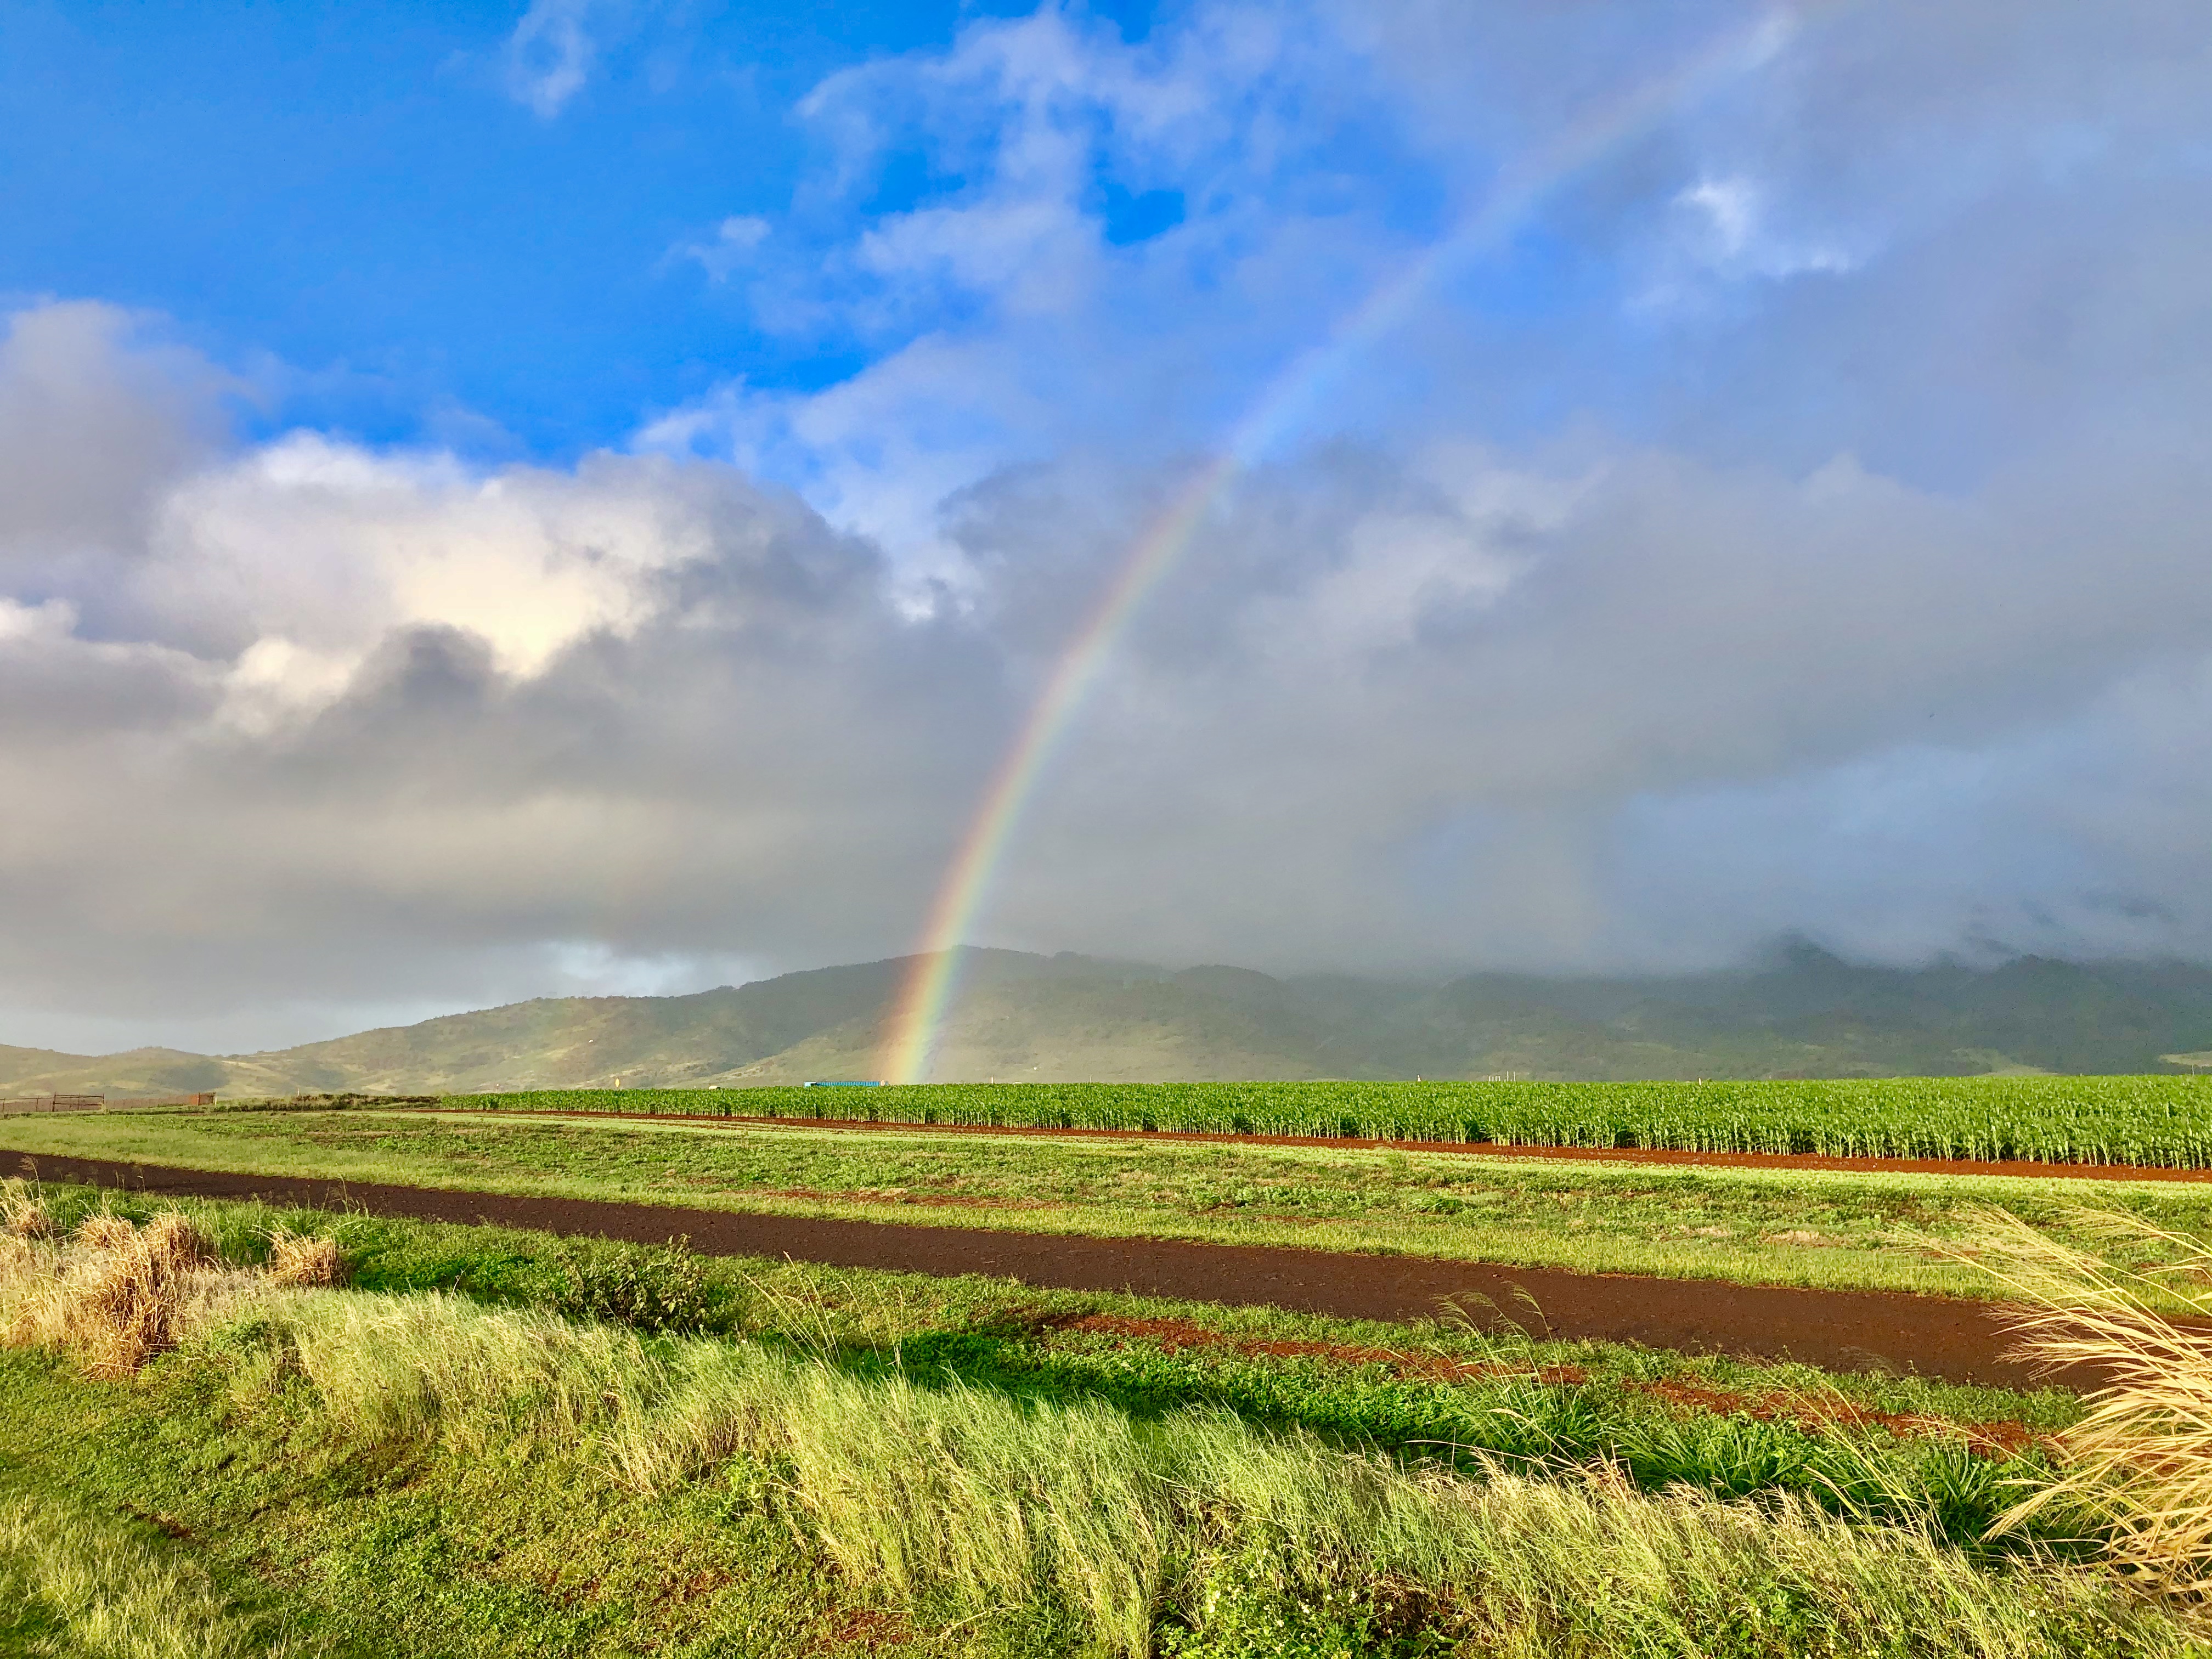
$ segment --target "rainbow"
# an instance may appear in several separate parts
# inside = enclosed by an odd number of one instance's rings
[[[1192,544],[1199,529],[1236,480],[1303,420],[1364,352],[1399,325],[1441,277],[1505,240],[1547,192],[1720,82],[1759,67],[1776,55],[1802,20],[1802,13],[1777,10],[1726,33],[1668,74],[1642,84],[1628,96],[1571,124],[1551,143],[1503,171],[1483,206],[1351,311],[1322,342],[1297,356],[1270,381],[1215,454],[1197,468],[1142,532],[1093,610],[1072,636],[988,783],[968,829],[938,888],[890,1012],[878,1067],[888,1083],[921,1083],[929,1076],[946,1013],[958,988],[960,956],[1003,855],[1047,766],[1143,601]]]

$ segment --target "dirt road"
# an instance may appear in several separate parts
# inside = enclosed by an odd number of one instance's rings
[[[1883,1370],[2008,1386],[2027,1385],[2033,1374],[2003,1356],[2010,1343],[1994,1310],[1983,1304],[1896,1293],[1742,1285],[1717,1281],[1607,1275],[1364,1254],[1138,1238],[1105,1238],[741,1213],[714,1210],[254,1176],[0,1150],[0,1169],[159,1194],[236,1199],[455,1223],[479,1223],[653,1243],[684,1239],[702,1254],[789,1258],[854,1267],[1008,1276],[1035,1285],[1113,1291],[1397,1322],[1433,1316],[1455,1304],[1481,1322],[1561,1337],[1633,1342],[1665,1348],[1795,1358],[1832,1370]]]

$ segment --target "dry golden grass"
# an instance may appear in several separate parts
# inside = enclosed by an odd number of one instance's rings
[[[2007,1214],[1988,1216],[1983,1258],[2019,1300],[2013,1316],[2024,1354],[2054,1370],[2084,1367],[2101,1377],[2082,1419],[2057,1439],[2063,1474],[2001,1516],[1992,1532],[2006,1531],[2051,1510],[2079,1511],[2103,1532],[2109,1557],[2130,1576],[2166,1592],[2197,1600],[2212,1590],[2212,1243],[2128,1216],[2084,1210],[2073,1218],[2080,1229],[2133,1255],[2163,1258],[2154,1266],[2125,1265],[2037,1231]]]
[[[16,1177],[0,1182],[0,1231],[14,1238],[35,1241],[50,1239],[55,1236],[56,1228],[36,1187]]]
[[[118,1217],[102,1215],[88,1218],[74,1237],[75,1245],[45,1303],[45,1318],[58,1328],[59,1343],[78,1354],[91,1374],[107,1377],[129,1377],[155,1355],[174,1348],[182,1332],[185,1307],[213,1259],[204,1238],[180,1213],[156,1216],[142,1229]]]
[[[336,1240],[278,1229],[270,1234],[267,1279],[271,1285],[302,1288],[323,1288],[338,1285],[343,1279],[343,1261]]]
[[[191,1330],[269,1285],[327,1285],[338,1276],[339,1260],[334,1241],[283,1233],[273,1239],[270,1267],[259,1272],[227,1267],[217,1260],[207,1238],[181,1212],[166,1212],[139,1225],[111,1212],[94,1212],[62,1242],[14,1224],[36,1200],[13,1190],[0,1197],[0,1217],[9,1223],[0,1237],[0,1340],[12,1345],[56,1347],[71,1353],[94,1376],[114,1378],[133,1376],[150,1358],[175,1348]]]

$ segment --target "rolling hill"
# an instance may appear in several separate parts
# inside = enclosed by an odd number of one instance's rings
[[[1946,965],[1911,970],[1855,965],[1800,943],[1753,969],[1671,978],[1559,979],[1492,974],[1404,985],[1328,975],[1285,979],[1224,965],[1176,970],[1079,957],[971,949],[939,1055],[939,1079],[1030,1080],[1519,1076],[1571,1079],[1968,1074],[2001,1071],[2117,1073],[2173,1070],[2212,1049],[2212,968],[2178,963],[2070,963],[2026,957],[1990,969]],[[908,963],[899,959],[814,970],[683,996],[544,999],[251,1055],[210,1056],[155,1048],[96,1057],[0,1046],[0,1094],[88,1091],[142,1097],[212,1089],[232,1096],[337,1091],[418,1093],[561,1087],[752,1085],[875,1074],[886,1009]]]

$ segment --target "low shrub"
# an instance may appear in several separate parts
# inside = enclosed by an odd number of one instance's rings
[[[565,1316],[609,1321],[647,1332],[682,1333],[698,1331],[713,1322],[717,1307],[708,1285],[703,1261],[684,1243],[675,1245],[599,1250],[572,1245],[561,1254],[552,1307]]]
[[[213,1113],[323,1112],[354,1109],[436,1106],[441,1097],[434,1095],[394,1095],[346,1091],[325,1093],[301,1093],[289,1097],[222,1098],[208,1103],[161,1108],[163,1111],[190,1114]]]

